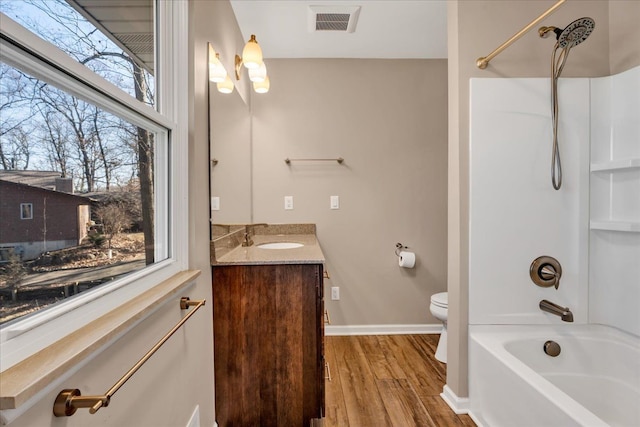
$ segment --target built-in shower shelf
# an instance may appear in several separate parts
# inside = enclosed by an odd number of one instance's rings
[[[593,230],[606,230],[611,231],[634,232],[640,232],[640,221],[636,222],[628,221],[599,220],[598,220],[590,220],[590,228]]]
[[[640,158],[630,158],[632,159],[627,159],[607,161],[603,162],[591,163],[591,172],[606,171],[610,171],[626,169],[640,168]]]

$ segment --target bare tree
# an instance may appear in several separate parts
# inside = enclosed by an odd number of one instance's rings
[[[144,226],[145,248],[145,257],[147,265],[153,263],[155,254],[154,247],[155,235],[154,231],[155,227],[155,215],[153,198],[154,196],[153,161],[154,155],[153,136],[145,129],[138,127],[137,137],[138,147],[139,175],[139,180],[141,192],[142,218]],[[132,62],[134,72],[136,99],[144,98],[146,92],[146,81],[143,77],[141,68],[136,63]]]
[[[41,124],[43,135],[43,144],[47,153],[47,156],[53,170],[59,170],[62,177],[69,177],[71,168],[69,164],[70,159],[69,149],[70,143],[68,140],[68,136],[64,121],[60,120],[59,116],[52,111],[43,112],[43,120]]]
[[[95,214],[102,224],[103,229],[103,233],[106,237],[108,242],[108,248],[111,249],[112,245],[112,239],[117,235],[130,226],[131,222],[126,207],[121,203],[114,202],[105,204],[95,209]]]
[[[25,129],[21,126],[17,126],[3,136],[2,141],[0,144],[0,157],[2,164],[3,170],[26,170],[29,168],[31,156],[31,147],[29,135]]]
[[[66,126],[57,129],[68,131],[71,135],[51,141],[51,143],[69,142],[73,144],[72,150],[81,169],[86,191],[94,191],[95,185],[97,156],[95,137],[96,131],[93,126],[94,121],[93,117],[98,113],[95,107],[75,97],[43,83],[39,88],[39,94],[36,100],[39,110],[43,117],[50,119],[54,114],[65,121]],[[53,151],[62,151],[63,147],[58,147]],[[63,150],[70,154],[68,149]]]
[[[30,84],[29,78],[23,73],[15,69],[4,63],[0,63],[0,135],[4,135],[29,120],[32,115],[28,114],[14,115],[7,113],[18,108],[28,106],[31,100],[28,88]],[[28,109],[22,111],[28,113]]]
[[[17,169],[27,169],[29,165],[30,152],[27,134],[26,125],[33,115],[30,111],[29,106],[31,100],[27,89],[30,84],[29,79],[22,73],[4,63],[0,63],[0,165],[4,170]]]

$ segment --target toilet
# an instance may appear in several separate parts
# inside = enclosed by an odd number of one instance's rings
[[[435,354],[435,358],[441,362],[446,363],[447,361],[447,329],[448,307],[448,292],[440,292],[442,293],[437,293],[431,296],[430,313],[437,319],[443,322],[443,327]]]

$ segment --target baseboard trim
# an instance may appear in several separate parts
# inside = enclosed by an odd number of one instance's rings
[[[329,325],[325,326],[325,336],[345,336],[368,335],[391,335],[414,334],[440,334],[442,329],[442,324],[415,324],[413,325]]]
[[[476,425],[478,427],[488,427],[483,421],[479,419],[474,416],[473,412],[470,411],[468,414],[469,416]]]
[[[445,384],[443,391],[440,396],[456,414],[469,414],[469,398],[460,398]]]
[[[187,422],[187,427],[200,427],[199,405],[196,405],[188,423]]]

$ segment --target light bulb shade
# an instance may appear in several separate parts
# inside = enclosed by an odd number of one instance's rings
[[[223,82],[227,74],[226,70],[223,65],[219,59],[219,54],[214,50],[209,43],[209,63],[208,67],[209,73],[209,80],[216,83]]]
[[[249,77],[252,82],[258,82],[256,83],[262,82],[266,79],[267,75],[266,65],[263,61],[258,68],[250,69],[248,71]]]
[[[245,67],[250,70],[256,68],[258,68],[263,61],[262,51],[255,37],[255,35],[251,35],[250,40],[246,44],[243,50],[242,55],[242,60]]]
[[[218,91],[225,94],[229,94],[233,92],[234,88],[233,82],[232,81],[228,75],[227,75],[223,82],[219,82],[217,83],[217,87]]]
[[[266,76],[264,81],[262,82],[254,82],[253,85],[254,91],[261,94],[266,93],[268,92],[270,88],[270,83],[269,78],[270,77]]]
[[[224,81],[227,76],[227,71],[218,59],[214,62],[210,62],[209,67],[209,80],[213,82],[219,83]]]

